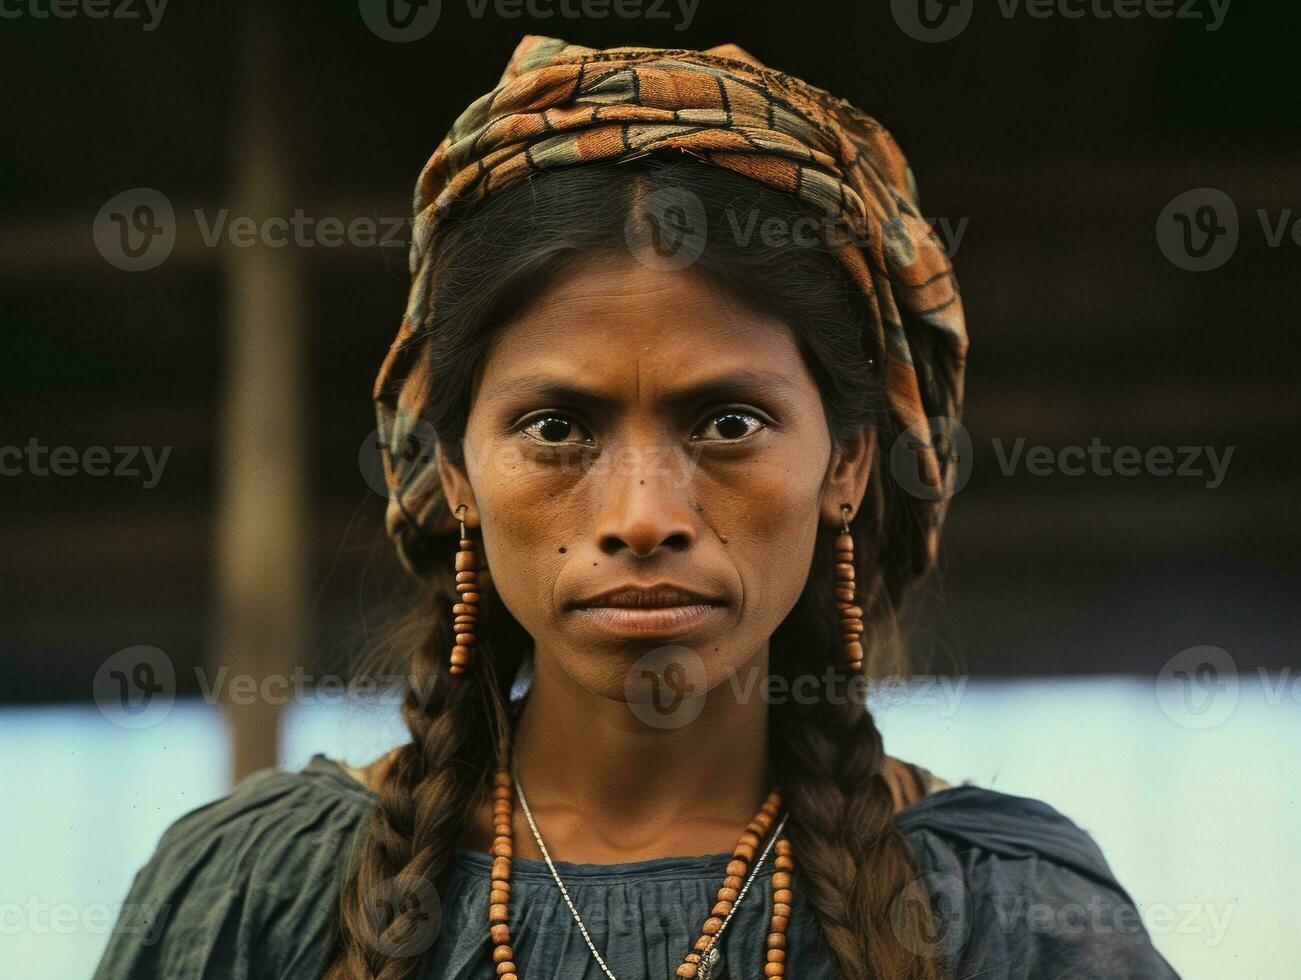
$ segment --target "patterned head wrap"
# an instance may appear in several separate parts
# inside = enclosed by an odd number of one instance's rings
[[[543,170],[600,161],[621,161],[673,149],[795,195],[850,233],[836,252],[875,314],[865,326],[868,350],[881,370],[889,410],[912,441],[906,456],[917,488],[908,503],[914,510],[914,574],[934,562],[948,494],[944,490],[953,460],[946,423],[960,416],[967,335],[956,279],[943,246],[918,211],[916,185],[905,158],[890,134],[861,110],[795,77],[770,69],[734,44],[702,50],[621,47],[599,50],[531,34],[520,42],[496,87],[466,108],[426,164],[415,187],[413,234],[409,257],[412,282],[404,320],[377,377],[374,394],[390,498],[385,523],[409,572],[422,572],[421,537],[454,534],[458,524],[443,499],[433,454],[418,431],[431,387],[427,325],[431,317],[429,267],[441,222],[455,205],[458,211]]]

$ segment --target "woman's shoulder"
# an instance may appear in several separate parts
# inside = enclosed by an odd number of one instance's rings
[[[319,755],[298,772],[267,769],[249,775],[224,796],[182,815],[167,828],[146,864],[137,872],[96,974],[96,980],[165,976],[219,976],[246,980],[255,976],[318,975],[324,964],[315,962],[328,949],[337,888],[374,803],[374,796],[333,761]]]
[[[1122,978],[1174,978],[1178,977],[1153,946],[1133,900],[1115,876],[1094,837],[1047,802],[968,784],[940,788],[899,813],[895,823],[912,845],[922,877],[913,892],[937,911],[936,951],[942,947],[957,977],[1104,976]]]
[[[1092,869],[1106,866],[1101,852],[1090,834],[1047,802],[1036,798],[1011,794],[966,782],[954,786],[915,766],[932,789],[898,812],[896,819],[899,829],[908,834],[929,834],[968,848],[985,848],[1011,856],[1052,856],[1060,860]]]
[[[290,854],[305,862],[338,846],[341,840],[355,834],[374,805],[374,795],[348,775],[343,764],[319,754],[300,770],[264,769],[246,776],[228,794],[187,812],[174,821],[163,834],[148,865],[174,871],[221,861],[228,872],[249,875],[271,868],[288,870]]]

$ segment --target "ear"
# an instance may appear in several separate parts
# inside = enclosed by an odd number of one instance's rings
[[[463,503],[467,508],[460,516],[468,528],[479,526],[479,516],[476,502],[468,475],[463,465],[450,461],[445,453],[437,452],[437,468],[445,499],[454,519],[457,519],[456,508]]]
[[[823,524],[839,527],[843,516],[841,506],[846,503],[852,506],[851,518],[857,514],[863,499],[876,455],[877,432],[875,425],[868,425],[854,434],[841,447],[834,446],[823,483],[820,500],[820,510]]]

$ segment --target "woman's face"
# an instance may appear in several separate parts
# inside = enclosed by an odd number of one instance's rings
[[[838,525],[842,501],[857,509],[866,485],[871,450],[869,435],[834,453],[818,390],[787,327],[744,308],[696,270],[651,269],[627,253],[609,253],[582,263],[541,292],[520,317],[499,332],[476,385],[464,442],[465,468],[442,461],[439,468],[450,505],[468,504],[467,525],[479,527],[494,592],[488,601],[502,601],[535,641],[535,654],[588,690],[609,698],[628,701],[646,666],[664,658],[693,665],[691,688],[711,688],[751,661],[765,665],[769,638],[797,601],[807,577],[819,524]],[[592,597],[622,587],[644,588],[668,584],[700,597],[658,597],[674,609],[591,607]]]

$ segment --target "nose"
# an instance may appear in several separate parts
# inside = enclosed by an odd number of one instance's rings
[[[661,443],[625,443],[617,453],[614,461],[601,476],[600,506],[595,527],[598,544],[603,553],[613,556],[625,549],[637,558],[649,558],[659,550],[682,551],[692,547],[697,537],[697,513],[692,503],[690,481],[683,477],[688,471],[674,455],[676,450]]]

